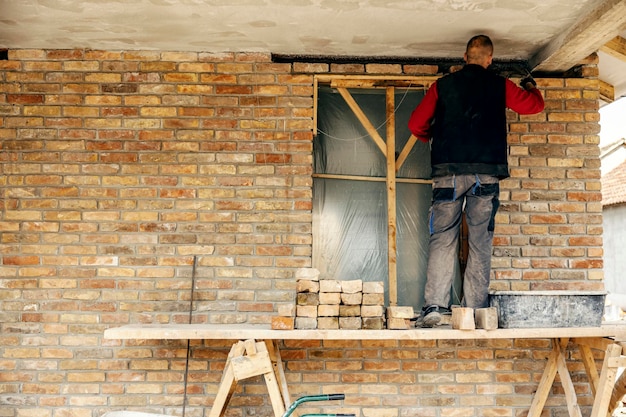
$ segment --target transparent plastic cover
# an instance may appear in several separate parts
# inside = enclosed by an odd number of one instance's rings
[[[388,218],[386,176],[387,163],[384,155],[340,94],[332,88],[320,88],[318,107],[318,133],[314,141],[314,169],[316,174],[333,174],[341,178],[314,178],[313,197],[313,266],[320,270],[321,278],[344,280],[384,281],[386,290],[386,303],[389,302]],[[397,283],[398,305],[411,305],[419,309],[423,303],[423,290],[425,282],[429,234],[427,221],[432,191],[430,183],[402,182],[403,179],[430,179],[430,154],[429,145],[418,140],[397,175],[396,194],[396,213]],[[407,124],[411,113],[425,93],[420,90],[397,90],[395,96],[395,122],[396,160],[410,136]],[[354,89],[349,92],[382,138],[386,141],[386,103],[385,90],[368,90]]]

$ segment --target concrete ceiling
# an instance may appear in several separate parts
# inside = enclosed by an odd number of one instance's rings
[[[495,55],[498,60],[520,60],[528,63],[529,68],[539,72],[565,72],[592,52],[600,50],[600,73],[609,94],[612,86],[616,97],[626,94],[626,42],[619,44],[626,35],[626,0],[84,0],[0,0],[0,48],[74,49],[194,51],[217,52],[266,52],[286,56],[328,57],[461,59],[467,39],[478,32],[490,35],[496,46]],[[618,36],[617,41],[611,48],[604,45]]]

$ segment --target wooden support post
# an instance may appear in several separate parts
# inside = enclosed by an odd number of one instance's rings
[[[386,88],[386,142],[381,136],[351,95],[347,88],[337,86],[338,91],[372,139],[386,158],[386,171],[388,230],[388,268],[389,302],[391,306],[397,305],[397,243],[396,170],[400,168],[396,161],[395,150],[395,89],[392,85]],[[412,146],[404,148],[405,153],[401,159],[405,158],[416,141],[412,141]]]
[[[617,370],[617,366],[611,366],[612,361],[616,358],[619,358],[622,353],[622,347],[617,344],[612,344],[607,347],[601,373],[598,383],[592,410],[591,417],[605,417],[608,410],[612,392],[614,387]]]
[[[397,196],[396,188],[395,133],[395,91],[394,87],[387,87],[386,92],[386,156],[387,166],[386,171],[388,227],[388,260],[389,304],[393,306],[397,305],[398,298],[397,293],[397,212],[396,200]]]

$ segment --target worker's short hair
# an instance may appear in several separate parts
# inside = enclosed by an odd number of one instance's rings
[[[468,41],[466,49],[466,54],[470,60],[478,59],[484,56],[491,56],[493,53],[493,44],[491,40],[488,36],[480,34],[473,37]]]

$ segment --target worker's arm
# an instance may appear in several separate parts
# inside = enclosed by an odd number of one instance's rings
[[[544,100],[540,92],[536,87],[531,79],[527,79],[523,80],[524,89],[519,87],[509,79],[506,79],[505,91],[506,93],[506,106],[512,110],[520,114],[535,114],[544,110]]]
[[[435,114],[436,105],[438,97],[436,82],[431,85],[431,86],[422,100],[412,113],[408,123],[408,127],[412,134],[418,138],[421,142],[429,142],[430,138],[430,127]]]

